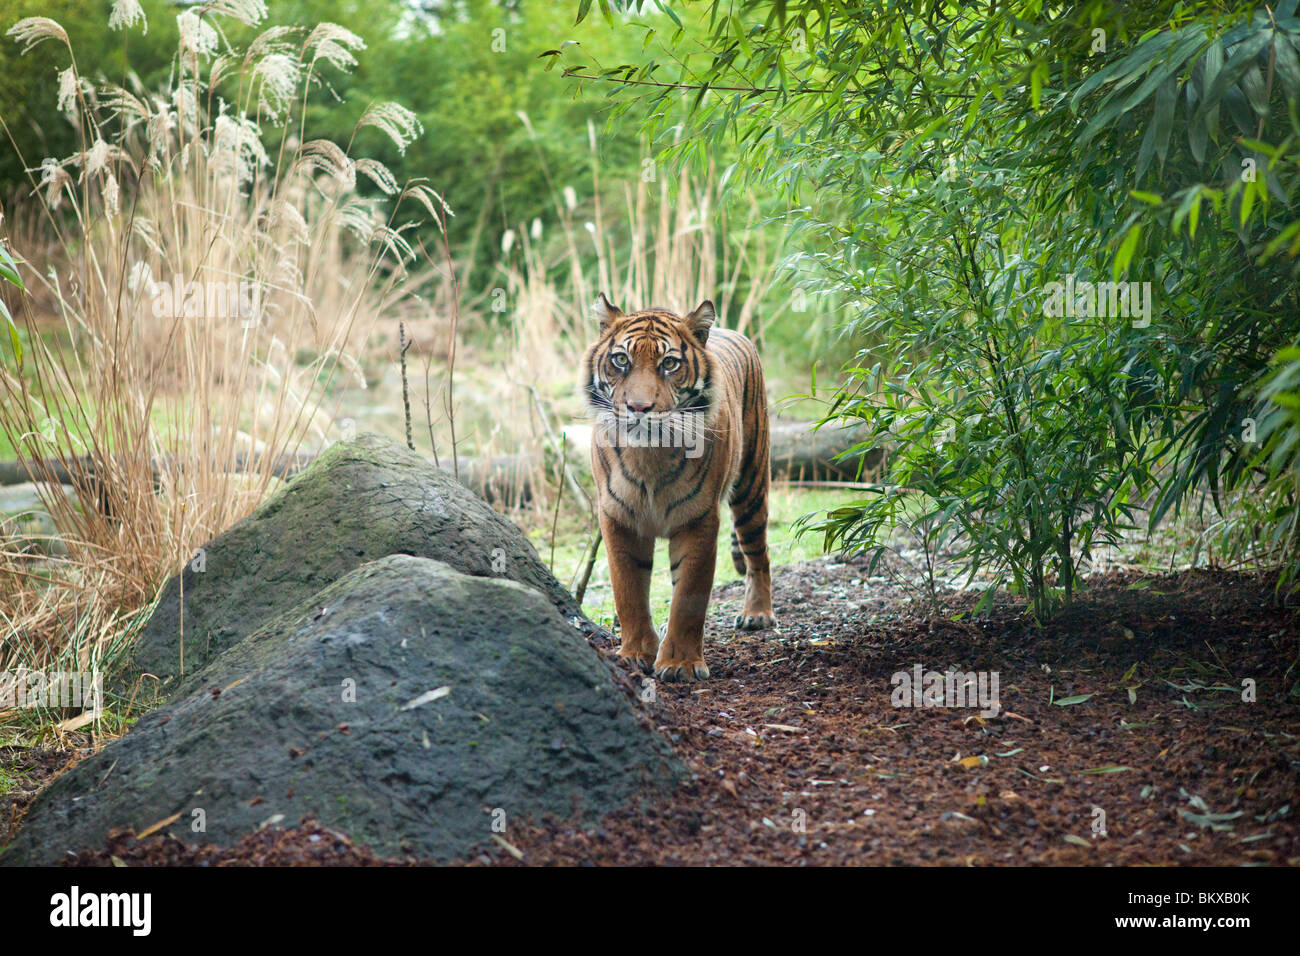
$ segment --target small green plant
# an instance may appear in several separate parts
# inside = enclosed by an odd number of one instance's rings
[[[866,424],[868,432],[859,449],[890,448],[886,479],[873,494],[804,524],[825,534],[826,547],[878,552],[889,531],[900,524],[931,538],[942,528],[950,556],[969,579],[987,575],[982,610],[1001,587],[1025,596],[1036,619],[1046,619],[1075,596],[1080,564],[1098,544],[1113,544],[1132,521],[1131,490],[1147,482],[1144,445],[1131,433],[1148,389],[1140,365],[1143,317],[1128,314],[1151,284],[1123,284],[1123,314],[1097,293],[1088,308],[1075,308],[1074,290],[1095,276],[1097,265],[1052,237],[1073,225],[1067,212],[1050,217],[1014,200],[1030,188],[1001,140],[998,123],[976,124],[964,142],[901,148],[880,170],[887,187],[859,210],[854,243],[874,250],[866,267],[846,258],[828,258],[844,296],[858,311],[848,325],[860,338],[884,344],[861,351],[831,403],[827,420]],[[949,177],[946,156],[957,154],[969,174]]]
[[[1256,443],[1250,443],[1255,451],[1253,467],[1266,476],[1264,487],[1256,490],[1253,500],[1256,520],[1250,530],[1249,540],[1238,546],[1236,553],[1246,552],[1253,546],[1276,558],[1283,568],[1278,587],[1289,591],[1300,587],[1300,469],[1300,345],[1280,350],[1273,369],[1260,391],[1260,418]]]
[[[3,241],[0,239],[0,278],[22,292],[27,290],[17,268],[17,263]],[[0,296],[0,314],[6,322],[10,346],[16,362],[21,370],[23,359],[23,352],[18,329],[4,300]]]

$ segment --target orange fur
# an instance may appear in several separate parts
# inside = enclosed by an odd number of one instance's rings
[[[738,332],[713,328],[714,308],[708,300],[686,317],[659,308],[624,314],[601,295],[596,305],[601,334],[584,356],[582,389],[597,422],[592,450],[598,513],[622,635],[620,653],[663,679],[706,679],[710,673],[703,657],[703,627],[714,576],[721,505],[725,498],[733,513],[732,557],[738,571],[746,574],[745,608],[734,623],[744,630],[775,626],[766,540],[767,501],[770,478],[769,419],[761,364],[752,343]],[[655,538],[668,538],[674,588],[669,618],[660,642],[649,609],[649,588]]]

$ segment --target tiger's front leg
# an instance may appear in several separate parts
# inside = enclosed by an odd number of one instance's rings
[[[654,538],[640,535],[611,520],[602,513],[600,517],[600,526],[606,550],[615,605],[620,625],[621,639],[619,655],[633,662],[647,673],[653,668],[658,641],[649,607],[649,594],[654,552]]]
[[[673,595],[665,638],[660,644],[655,665],[655,676],[665,681],[707,679],[709,671],[702,654],[703,632],[715,571],[719,517],[716,508],[692,524],[671,535],[669,546],[673,577]]]

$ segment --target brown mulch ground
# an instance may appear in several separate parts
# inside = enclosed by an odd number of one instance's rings
[[[39,791],[62,772],[75,764],[82,754],[82,748],[2,746],[0,750],[0,778],[6,785],[0,795],[0,846],[7,844],[12,838],[24,812]]]
[[[933,617],[888,578],[867,578],[864,562],[821,560],[778,570],[774,577],[781,630],[747,635],[711,626],[705,653],[714,677],[702,685],[656,685],[651,712],[694,775],[673,798],[609,815],[593,830],[554,820],[510,828],[508,843],[470,863],[577,864],[939,864],[962,865],[1300,864],[1296,801],[1300,773],[1300,634],[1294,610],[1274,605],[1271,581],[1263,576],[1195,570],[1166,576],[1118,574],[1096,581],[1071,609],[1037,631],[1010,605],[983,622]],[[232,849],[187,848],[173,840],[119,835],[103,850],[82,853],[78,863],[290,865],[382,863],[340,834],[308,821],[296,830],[254,833]],[[926,670],[997,671],[1001,713],[986,720],[970,709],[893,707],[891,677],[920,663]],[[729,620],[740,604],[740,585],[719,588],[713,621]],[[974,595],[951,596],[946,613],[973,605]],[[1242,681],[1256,681],[1256,702],[1242,701]],[[1088,694],[1088,700],[1063,706],[1052,702]],[[1105,835],[1094,831],[1104,811]]]
[[[139,841],[130,830],[112,832],[106,846],[98,850],[88,850],[65,862],[64,866],[198,866],[202,867],[287,866],[336,866],[369,867],[415,865],[416,860],[394,861],[378,857],[368,847],[355,845],[348,836],[308,818],[292,829],[268,828],[249,834],[232,847],[202,846],[188,845],[170,834],[151,836]]]
[[[778,572],[776,603],[783,630],[750,636],[714,632],[705,652],[715,678],[703,686],[658,685],[658,719],[696,775],[680,796],[642,813],[615,813],[595,833],[552,823],[511,837],[527,863],[790,864],[1300,864],[1295,801],[1300,788],[1300,643],[1293,610],[1272,606],[1272,583],[1259,575],[1194,571],[1162,577],[1110,576],[1040,632],[1006,607],[989,622],[932,620],[899,589],[864,579],[863,564],[812,562]],[[972,710],[893,708],[891,676],[919,663],[927,669],[999,672],[1003,714],[983,721]],[[1256,680],[1256,703],[1241,701],[1244,678]],[[725,606],[739,603],[739,584],[719,591]],[[1105,837],[1094,834],[1095,809],[1104,811]],[[1092,698],[1066,707],[1048,702],[1086,694]],[[954,598],[948,610],[975,603],[970,595]]]

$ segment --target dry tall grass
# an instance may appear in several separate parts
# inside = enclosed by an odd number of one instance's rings
[[[538,358],[552,359],[571,371],[592,335],[591,305],[601,291],[623,308],[662,306],[686,312],[708,297],[720,305],[726,326],[753,334],[761,331],[760,303],[768,300],[782,278],[778,265],[785,238],[759,227],[762,217],[756,203],[737,215],[721,215],[721,184],[715,170],[700,178],[685,170],[673,174],[656,166],[649,156],[643,161],[641,177],[607,190],[600,174],[595,128],[588,126],[591,157],[590,202],[581,202],[576,188],[564,186],[552,197],[561,241],[543,235],[542,223],[522,224],[504,235],[502,264],[504,301],[509,303],[514,352],[536,366]],[[622,204],[610,210],[604,197],[621,192]]]
[[[50,271],[23,270],[36,296],[54,304],[60,335],[52,335],[26,300],[19,307],[27,348],[0,365],[0,428],[35,481],[67,547],[66,555],[36,564],[0,539],[0,667],[91,669],[115,652],[164,579],[189,559],[197,547],[254,507],[274,487],[277,460],[340,434],[326,389],[338,377],[361,378],[356,352],[379,314],[396,315],[412,286],[408,267],[418,259],[395,215],[441,218],[446,207],[424,183],[400,187],[384,166],[307,135],[305,101],[323,72],[351,69],[364,42],[340,26],[266,29],[243,50],[227,45],[222,23],[260,24],[267,12],[261,0],[223,0],[184,9],[169,87],[157,92],[118,86],[97,88],[80,76],[64,30],[46,17],[22,20],[8,34],[29,47],[45,40],[68,47],[69,66],[58,75],[58,104],[80,131],[81,146],[72,157],[45,161],[31,171],[40,220],[9,220],[11,249]],[[403,149],[420,130],[414,115],[395,103],[370,107],[359,124],[379,127]],[[127,30],[144,19],[137,5],[118,2],[110,25]],[[375,182],[386,201],[362,198],[358,177]],[[63,493],[59,473],[67,474],[74,494]]]

